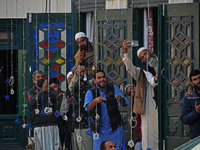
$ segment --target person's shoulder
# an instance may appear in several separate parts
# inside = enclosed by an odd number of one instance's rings
[[[193,89],[191,94],[186,94],[183,99],[186,100],[190,100],[199,99],[200,97],[197,95],[196,94],[194,90]]]
[[[36,86],[33,86],[32,88],[28,90],[29,94],[31,92],[35,92],[36,90]]]

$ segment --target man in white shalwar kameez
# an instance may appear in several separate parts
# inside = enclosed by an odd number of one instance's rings
[[[153,150],[158,150],[158,112],[156,102],[154,99],[154,89],[157,85],[157,68],[157,64],[155,64],[152,66],[156,66],[156,68],[153,69],[156,73],[155,77],[148,71],[146,71],[141,68],[137,67],[132,64],[132,61],[128,56],[127,52],[130,47],[130,43],[126,39],[123,43],[123,51],[124,53],[122,59],[126,67],[127,72],[129,72],[132,77],[137,81],[136,90],[136,94],[134,98],[134,107],[133,111],[138,114],[141,114],[142,126],[141,124],[142,134],[142,149],[145,150],[149,148]],[[147,49],[144,48],[140,48],[137,52],[138,57],[140,58],[142,63],[148,63],[149,60],[153,59],[154,62],[157,63],[157,57],[155,59],[153,58],[148,58],[148,53]]]

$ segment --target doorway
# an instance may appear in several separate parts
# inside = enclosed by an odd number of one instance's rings
[[[18,87],[17,89],[18,82],[18,78],[17,74],[18,70],[17,66],[18,62],[17,55],[17,51],[15,50],[1,50],[0,53],[0,68],[1,66],[0,73],[0,110],[0,114],[16,114],[17,107],[18,93]]]

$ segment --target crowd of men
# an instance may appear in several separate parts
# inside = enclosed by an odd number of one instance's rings
[[[115,84],[107,83],[105,71],[98,69],[98,64],[94,64],[94,43],[89,41],[84,32],[80,32],[75,35],[75,40],[79,48],[74,57],[75,61],[75,65],[67,74],[67,85],[65,94],[61,91],[60,84],[57,78],[53,78],[45,80],[43,78],[43,72],[37,70],[33,74],[33,88],[29,90],[28,97],[30,105],[32,109],[32,122],[34,126],[35,150],[56,150],[60,149],[75,150],[81,150],[120,149],[133,149],[137,150],[144,149],[158,150],[158,120],[157,97],[156,90],[158,74],[158,59],[156,55],[150,52],[144,47],[138,49],[137,54],[144,66],[143,68],[137,67],[133,65],[131,60],[128,55],[131,44],[128,40],[124,40],[123,45],[123,55],[122,60],[125,65],[127,72],[136,80],[136,86],[132,84],[127,84],[122,92]],[[125,121],[121,115],[121,107],[125,107],[130,104],[125,95],[130,97],[133,110],[131,114],[132,121],[129,122],[132,129],[132,134],[133,144],[125,142]],[[198,96],[199,101],[200,76],[199,72],[191,76],[191,80],[195,88],[192,97]],[[196,111],[189,115],[199,119],[200,109],[199,103],[193,101],[191,111]],[[193,120],[186,115],[189,110],[184,110],[181,119],[186,123],[190,124]],[[191,102],[187,102],[189,98],[185,98],[184,107],[186,109]],[[197,131],[192,129],[191,139],[196,137]],[[200,127],[198,120],[192,127]]]

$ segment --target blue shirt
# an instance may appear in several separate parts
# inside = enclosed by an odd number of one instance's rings
[[[122,126],[121,126],[116,130],[113,133],[112,128],[110,122],[110,121],[107,110],[106,103],[102,102],[104,103],[101,103],[101,115],[100,126],[99,139],[94,139],[93,142],[93,149],[98,150],[99,150],[100,146],[100,143],[105,140],[109,140],[113,142],[117,147],[121,145],[125,145],[124,127]],[[89,111],[87,107],[87,103],[88,105],[93,99],[93,95],[91,90],[88,90],[85,97],[85,101],[84,106],[87,112],[88,111]],[[114,86],[115,95],[119,94],[120,95],[125,99],[125,104],[128,104],[129,102],[124,96],[119,88],[115,85]],[[106,97],[106,93],[97,87],[99,91],[101,97]]]

